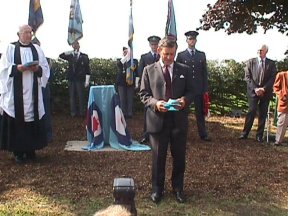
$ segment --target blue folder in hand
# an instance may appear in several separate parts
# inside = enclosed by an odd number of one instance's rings
[[[179,111],[177,108],[177,106],[180,106],[180,103],[175,99],[169,99],[167,103],[166,103],[164,107],[167,109],[169,110],[167,111]]]
[[[34,66],[39,64],[39,61],[31,61],[33,62],[28,62],[23,65],[26,67]]]

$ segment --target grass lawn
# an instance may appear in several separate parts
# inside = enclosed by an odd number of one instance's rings
[[[136,195],[135,199],[138,215],[174,216],[179,215],[254,216],[258,215],[284,216],[288,215],[288,146],[278,147],[265,143],[260,144],[255,141],[255,126],[247,140],[237,140],[244,123],[244,118],[236,118],[212,116],[208,119],[207,126],[212,142],[203,142],[198,138],[196,123],[194,116],[190,116],[186,159],[185,192],[188,197],[187,203],[178,205],[171,191],[170,179],[171,173],[171,158],[170,153],[167,159],[166,185],[164,199],[157,205],[151,202],[150,198],[151,188],[151,152],[132,152],[128,151],[106,152],[88,152],[64,151],[64,146],[68,140],[86,140],[85,120],[80,118],[72,118],[66,115],[53,115],[54,141],[46,148],[37,152],[38,160],[21,165],[17,165],[10,153],[1,151],[0,156],[0,215],[23,216],[52,216],[56,215],[71,216],[88,216],[114,203],[112,187],[114,178],[125,176],[134,178],[136,188]],[[126,123],[134,140],[141,140],[143,128],[143,114],[139,113]],[[271,134],[275,134],[275,127],[271,125]]]

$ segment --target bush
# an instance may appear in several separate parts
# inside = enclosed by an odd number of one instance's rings
[[[209,85],[209,92],[212,100],[211,109],[211,113],[218,115],[225,115],[230,114],[234,110],[240,110],[244,112],[247,111],[246,83],[244,80],[244,63],[239,63],[234,60],[225,60],[223,61],[208,61]],[[58,59],[53,61],[54,76],[51,85],[51,91],[53,100],[52,103],[54,112],[69,112],[69,107],[68,84],[66,77],[66,71],[68,66],[68,62]],[[95,58],[90,60],[91,74],[91,81],[92,85],[115,85],[117,71],[116,60],[110,59],[99,59]],[[278,71],[288,70],[288,57],[282,61],[276,62]],[[134,111],[143,111],[143,105],[140,101],[139,97],[136,93],[135,98]],[[85,97],[88,98],[88,89],[85,93]]]

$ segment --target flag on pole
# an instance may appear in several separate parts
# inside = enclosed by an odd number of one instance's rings
[[[177,39],[177,37],[176,22],[174,8],[173,4],[173,0],[168,0],[168,12],[166,25],[165,32],[165,36],[167,36],[175,38],[176,41]]]
[[[36,33],[37,30],[40,25],[44,22],[42,10],[40,2],[40,0],[30,0],[29,10],[28,25],[32,27],[33,32]]]
[[[134,28],[133,24],[132,7],[132,0],[130,0],[130,8],[129,25],[129,31],[128,40],[128,44],[130,51],[130,65],[127,69],[126,74],[126,83],[129,85],[133,85],[134,76],[133,75],[135,69],[136,69],[133,58],[133,42]]]
[[[83,21],[80,7],[79,0],[71,0],[70,11],[69,17],[68,36],[68,44],[71,45],[76,41],[82,38],[83,36],[82,25]]]

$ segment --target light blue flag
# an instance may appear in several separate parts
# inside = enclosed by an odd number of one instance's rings
[[[71,0],[70,12],[69,17],[68,36],[68,44],[71,45],[76,41],[77,41],[83,37],[82,25],[83,21],[80,7],[79,0]]]
[[[133,24],[132,7],[132,0],[130,0],[130,8],[129,25],[129,30],[128,41],[128,45],[130,49],[130,67],[127,68],[126,75],[126,83],[129,85],[133,85],[133,81],[134,79],[133,75],[136,68],[134,63],[133,56],[133,42],[134,28]]]
[[[28,25],[32,27],[33,32],[35,33],[40,25],[44,22],[42,10],[40,2],[40,0],[30,0],[29,10]]]
[[[173,0],[168,0],[168,12],[166,25],[165,32],[165,36],[167,36],[175,38],[176,41],[177,39],[177,37],[176,22],[174,8],[173,4]]]

